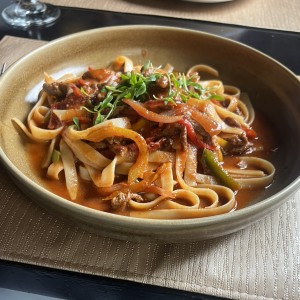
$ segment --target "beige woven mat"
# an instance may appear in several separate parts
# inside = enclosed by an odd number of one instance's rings
[[[239,232],[217,239],[185,244],[159,244],[155,242],[139,243],[128,241],[121,241],[102,237],[84,230],[42,209],[18,189],[11,180],[1,164],[0,166],[0,258],[6,260],[99,275],[183,290],[237,299],[300,299],[300,196],[299,192],[280,208],[257,223]],[[0,43],[0,62],[5,61],[9,64],[45,42],[36,41],[6,36]],[[1,99],[0,93],[0,102],[8,99]]]
[[[255,27],[262,28],[285,30],[300,32],[300,0],[234,0],[230,2],[208,4],[191,2],[182,0],[83,0],[47,0],[47,2],[58,5],[111,11],[137,14],[154,15],[181,18],[185,19],[200,20]]]

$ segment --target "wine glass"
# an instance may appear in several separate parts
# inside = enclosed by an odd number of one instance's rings
[[[47,5],[36,0],[18,0],[18,1],[5,8],[2,12],[2,16],[5,22],[16,27],[27,28],[33,26],[43,26],[48,25],[55,22],[60,16],[60,9],[47,3]]]

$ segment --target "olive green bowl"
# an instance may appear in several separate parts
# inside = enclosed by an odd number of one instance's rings
[[[102,235],[123,239],[137,240],[144,239],[160,240],[166,242],[182,242],[213,238],[237,231],[259,220],[284,203],[298,189],[300,182],[300,82],[294,74],[282,65],[269,57],[251,48],[228,39],[197,31],[157,26],[120,26],[91,30],[75,34],[53,41],[24,57],[8,69],[0,81],[0,120],[1,124],[0,151],[2,163],[17,184],[15,188],[20,188],[39,204],[58,216],[66,217]],[[24,141],[12,125],[11,119],[15,117],[24,120],[37,96],[45,72],[54,76],[71,71],[77,73],[89,66],[105,66],[118,55],[127,55],[137,63],[144,63],[148,58],[156,65],[163,65],[168,62],[174,65],[176,69],[184,71],[190,66],[201,63],[210,65],[218,70],[224,83],[237,85],[251,97],[255,109],[263,112],[272,124],[279,143],[275,161],[276,173],[274,183],[260,197],[255,199],[246,207],[227,214],[196,219],[178,220],[150,220],[119,216],[99,211],[76,204],[55,195],[42,186],[41,180],[35,175],[28,161],[24,148]]]

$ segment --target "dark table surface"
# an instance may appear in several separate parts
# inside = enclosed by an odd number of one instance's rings
[[[173,26],[203,31],[229,38],[251,46],[279,61],[296,74],[300,74],[300,33],[282,31],[268,30],[206,22],[170,18],[99,11],[61,7],[61,17],[58,22],[47,28],[33,28],[25,30],[16,29],[5,24],[2,18],[0,18],[0,39],[6,35],[50,41],[57,38],[80,31],[101,27],[121,25],[140,24]],[[0,299],[109,299],[160,299],[164,300],[191,299],[217,299],[216,297],[181,291],[120,280],[53,269],[0,260]],[[8,0],[0,0],[0,11],[12,2]]]

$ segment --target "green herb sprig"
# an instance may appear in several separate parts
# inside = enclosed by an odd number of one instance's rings
[[[134,72],[134,71],[121,74],[121,82],[116,86],[111,86],[107,85],[102,88],[101,92],[106,94],[105,98],[91,110],[88,111],[98,114],[95,120],[95,124],[101,123],[109,118],[120,104],[122,99],[127,98],[137,100],[143,102],[149,98],[148,91],[148,87],[150,83],[154,82],[162,76],[162,75],[154,71],[148,75],[144,75],[146,70],[153,67],[151,62],[147,62],[141,69],[141,70],[145,72],[138,73]]]
[[[122,104],[122,99],[128,98],[142,102],[152,99],[163,100],[165,104],[171,103],[175,104],[175,99],[179,99],[185,103],[191,97],[201,100],[216,99],[214,100],[222,101],[225,99],[221,96],[217,95],[201,85],[193,76],[189,77],[182,73],[178,73],[172,72],[163,74],[157,71],[162,67],[154,68],[150,60],[148,61],[142,66],[140,74],[134,71],[123,73],[120,76],[121,81],[117,86],[107,85],[102,88],[100,92],[105,95],[105,98],[91,108],[83,107],[86,110],[97,115],[94,122],[96,124],[100,123],[110,118],[116,110],[117,107]],[[169,83],[167,94],[164,98],[158,98],[153,95],[148,94],[150,84],[155,82],[163,76],[166,76]],[[80,126],[75,122],[74,120],[75,125]]]
[[[201,100],[208,100],[215,99],[213,100],[223,101],[225,100],[223,96],[215,94],[214,92],[210,92],[208,89],[203,87],[199,82],[195,82],[193,76],[188,78],[185,74],[179,73],[176,77],[174,73],[168,74],[169,81],[169,86],[170,86],[168,95],[163,99],[168,103],[172,98],[174,102],[174,97],[178,96],[185,104],[190,97],[195,98]]]

